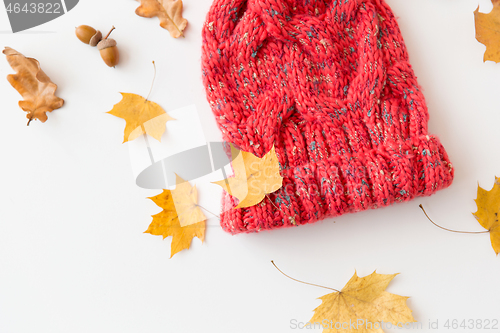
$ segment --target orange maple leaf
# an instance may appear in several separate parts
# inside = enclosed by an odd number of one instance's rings
[[[491,190],[487,191],[478,186],[476,203],[478,210],[473,214],[478,221],[490,234],[490,240],[494,250],[497,255],[500,253],[500,178],[495,177],[495,182]]]
[[[280,174],[280,168],[274,147],[260,159],[251,153],[238,150],[231,145],[232,160],[231,164],[234,171],[234,176],[214,183],[220,186],[231,195],[239,199],[239,203],[235,208],[249,207],[258,204],[264,199],[266,194],[273,193],[281,188],[283,178]]]
[[[191,242],[194,237],[198,237],[203,242],[205,234],[205,217],[197,203],[197,192],[196,187],[192,187],[189,183],[176,175],[176,188],[173,190],[164,190],[161,194],[149,198],[164,210],[158,214],[152,216],[153,220],[149,227],[145,232],[154,235],[161,235],[164,239],[169,236],[172,236],[171,251],[171,257],[178,252],[184,249],[189,249]],[[188,225],[181,226],[181,219],[188,220]]]
[[[145,99],[138,95],[130,93],[122,93],[122,100],[114,106],[112,110],[107,112],[107,113],[126,120],[126,126],[124,132],[124,142],[131,141],[143,134],[146,133],[161,142],[161,137],[165,131],[167,122],[174,119],[167,114],[158,104]]]
[[[344,331],[349,332],[353,331],[363,333],[379,332],[383,333],[380,323],[385,322],[401,328],[408,323],[415,322],[412,314],[412,310],[408,308],[406,302],[408,297],[398,295],[390,293],[385,290],[389,283],[398,274],[380,274],[373,272],[372,274],[361,278],[355,273],[342,290],[331,293],[320,297],[322,304],[315,309],[313,317],[309,321],[309,323],[321,323],[323,327],[323,333],[331,333]],[[345,323],[353,323],[357,323],[353,330],[349,324],[347,329]],[[340,330],[338,324],[340,324]]]
[[[479,7],[474,11],[476,34],[476,39],[482,44],[486,45],[486,52],[485,50],[483,61],[490,60],[497,63],[500,62],[500,0],[492,0],[493,8],[491,12],[487,14],[479,12]]]

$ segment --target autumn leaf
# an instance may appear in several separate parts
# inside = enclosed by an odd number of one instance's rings
[[[183,36],[183,32],[187,25],[188,21],[182,17],[183,4],[181,0],[137,0],[141,2],[141,4],[135,11],[136,14],[142,17],[151,18],[157,16],[160,21],[160,26],[169,31],[172,38],[176,38]]]
[[[146,133],[161,142],[161,137],[165,131],[167,121],[174,120],[174,118],[170,117],[159,105],[138,95],[130,93],[122,93],[122,100],[114,106],[112,110],[107,112],[115,116],[126,120],[126,125],[124,133],[124,139],[123,143],[134,140],[142,134]]]
[[[265,198],[265,195],[276,191],[281,188],[283,178],[280,174],[280,169],[278,160],[273,146],[271,150],[261,158],[259,158],[249,152],[239,151],[231,145],[232,160],[231,164],[234,171],[234,177],[228,178],[214,183],[224,188],[225,191],[239,199],[239,203],[235,208],[249,207],[259,203]]]
[[[372,332],[384,332],[380,327],[381,321],[400,326],[410,322],[415,322],[410,310],[407,306],[406,301],[408,297],[396,295],[385,291],[388,285],[397,274],[392,274],[388,275],[375,273],[361,278],[355,273],[353,276],[340,292],[334,292],[320,297],[322,304],[315,309],[314,314],[309,323],[313,323],[317,322],[323,325],[323,333],[344,332],[355,332],[359,333]],[[350,323],[355,323],[355,328],[351,327]]]
[[[197,202],[198,193],[197,192],[196,186],[192,187],[189,182],[184,180],[176,174],[176,186],[175,190],[171,191],[171,195],[173,200],[174,207],[177,213],[179,220],[180,225],[183,227],[197,223],[205,220],[206,218],[202,212],[200,207]]]
[[[39,62],[35,59],[26,57],[10,47],[6,47],[3,51],[10,65],[16,72],[16,74],[7,75],[8,82],[20,93],[24,100],[19,102],[19,107],[29,113],[25,116],[29,119],[28,126],[33,119],[37,119],[44,123],[47,119],[46,112],[50,112],[63,106],[64,100],[54,95],[57,87],[43,71],[40,67]]]
[[[490,60],[497,63],[500,62],[500,0],[492,0],[493,8],[489,14],[479,13],[479,7],[474,11],[476,34],[476,39],[482,44],[486,45],[486,50],[484,56],[483,61]]]
[[[473,214],[480,224],[483,227],[488,230],[490,234],[490,238],[494,252],[498,255],[500,251],[500,224],[499,220],[500,214],[500,178],[495,177],[495,182],[492,189],[489,192],[478,186],[476,203],[478,211]]]
[[[198,237],[203,242],[205,234],[205,217],[197,204],[197,192],[196,187],[192,187],[189,183],[176,175],[176,188],[173,190],[164,190],[161,194],[149,198],[164,210],[158,214],[152,216],[153,220],[149,227],[145,232],[154,235],[161,235],[164,239],[169,236],[172,236],[171,251],[171,257],[180,251],[185,249],[189,249],[191,242],[194,237]],[[181,226],[180,219],[186,220],[189,225]]]

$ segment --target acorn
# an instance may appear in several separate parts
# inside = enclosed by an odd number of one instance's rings
[[[114,67],[118,64],[119,60],[119,54],[116,41],[114,39],[108,38],[111,33],[115,28],[114,25],[108,34],[107,34],[105,38],[100,41],[97,45],[97,47],[100,52],[102,58],[106,64],[110,67]]]
[[[76,28],[75,33],[79,40],[86,44],[88,44],[93,47],[95,47],[99,42],[102,38],[102,34],[99,30],[95,30],[95,29],[87,25],[80,25],[80,26]]]
[[[100,52],[102,58],[106,64],[110,67],[114,67],[118,64],[119,60],[119,54],[116,41],[113,39],[105,39],[98,43],[97,47]]]

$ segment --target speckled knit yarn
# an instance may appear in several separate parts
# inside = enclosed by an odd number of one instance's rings
[[[254,207],[233,210],[235,199],[224,193],[221,223],[223,229],[230,233],[253,232],[305,224],[329,217],[410,200],[417,196],[427,196],[452,184],[453,168],[439,139],[427,133],[428,113],[424,98],[408,60],[408,54],[395,18],[389,6],[382,0],[215,0],[208,14],[203,31],[202,71],[208,100],[225,140],[260,157],[274,146],[282,169],[283,187]]]

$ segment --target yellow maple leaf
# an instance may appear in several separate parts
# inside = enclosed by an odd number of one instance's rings
[[[489,60],[497,62],[500,62],[500,0],[492,0],[493,8],[491,12],[487,14],[479,12],[479,7],[474,11],[476,34],[476,39],[482,44],[486,45],[486,50],[484,56],[483,61]]]
[[[231,145],[232,160],[231,164],[234,171],[234,176],[214,183],[224,188],[225,191],[239,199],[239,203],[235,208],[249,207],[259,203],[263,200],[266,194],[272,193],[281,188],[283,178],[280,174],[280,169],[279,164],[274,147],[260,159],[249,152],[239,151]]]
[[[191,242],[194,237],[198,237],[203,242],[205,234],[205,217],[201,210],[197,204],[197,192],[196,187],[192,187],[189,183],[176,175],[176,188],[173,190],[164,190],[160,195],[148,198],[155,202],[159,207],[163,208],[163,211],[153,216],[153,221],[145,232],[154,235],[161,235],[164,239],[169,236],[172,236],[171,251],[171,257],[175,254],[184,249],[189,249]],[[188,220],[188,225],[182,226],[180,220]]]
[[[135,11],[136,14],[142,17],[151,18],[157,16],[160,21],[160,26],[169,31],[172,37],[176,38],[183,36],[183,32],[187,25],[188,21],[182,17],[183,5],[182,0],[137,0],[141,2],[141,4]]]
[[[494,250],[497,255],[500,251],[500,224],[499,220],[500,214],[500,178],[495,177],[495,182],[492,189],[489,192],[478,186],[476,203],[478,210],[473,214],[476,218],[482,227],[488,230],[490,234],[490,239]]]
[[[390,323],[396,326],[403,327],[406,323],[415,322],[410,310],[406,304],[407,297],[396,295],[385,291],[389,283],[398,274],[392,274],[388,275],[375,273],[361,278],[355,273],[345,286],[340,292],[334,292],[320,297],[322,304],[316,308],[313,317],[309,322],[310,324],[319,323],[323,326],[323,333],[344,332],[355,332],[359,333],[374,332],[383,332],[381,322]]]
[[[126,126],[124,132],[124,139],[123,143],[134,140],[142,134],[146,133],[161,142],[161,137],[165,131],[167,121],[174,120],[174,118],[170,117],[158,104],[148,100],[138,95],[130,93],[121,93],[122,99],[119,103],[115,104],[112,110],[106,112],[115,116],[126,120]]]

